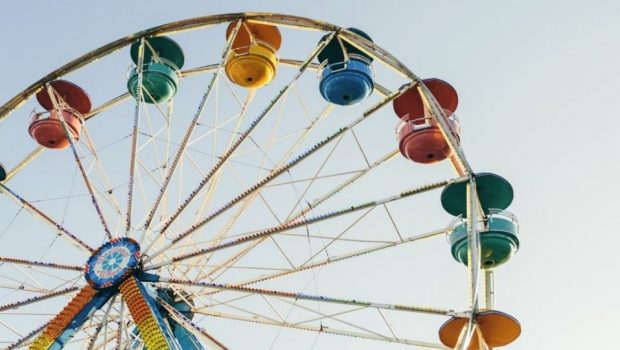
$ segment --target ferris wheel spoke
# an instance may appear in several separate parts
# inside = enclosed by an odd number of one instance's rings
[[[177,310],[162,299],[158,297],[158,303],[166,309],[174,320],[184,327],[184,328],[200,338],[207,343],[210,348],[222,350],[228,350],[228,347],[225,346],[218,340],[211,335],[205,330],[197,325],[195,323],[188,319]]]
[[[18,284],[20,286],[15,290],[25,290],[32,291],[38,293],[48,293],[53,292],[50,290],[45,289],[47,288],[41,288],[40,286],[36,286],[27,282],[28,279],[22,280],[21,280],[4,275],[0,275],[1,278],[6,281],[12,281]]]
[[[94,158],[94,162],[93,165],[98,171],[101,175],[97,177],[102,185],[109,190],[105,191],[101,191],[95,187],[95,189],[99,195],[106,199],[106,200],[115,210],[117,214],[121,215],[121,211],[118,199],[116,197],[114,191],[110,191],[113,187],[105,170],[103,163],[88,129],[84,124],[83,130],[86,141],[86,145],[90,152]]]
[[[242,134],[227,150],[219,159],[215,166],[211,170],[206,177],[204,177],[197,187],[192,193],[164,224],[160,232],[160,238],[164,233],[172,223],[181,213],[212,177],[235,151],[241,144],[256,128],[265,117],[270,113],[281,98],[286,95],[291,86],[302,76],[308,66],[311,62],[327,44],[329,40],[336,34],[332,33],[325,38],[317,45],[292,79],[285,87],[283,87],[273,100]],[[156,253],[150,259],[160,254],[161,250]]]
[[[308,206],[307,208],[297,215],[287,220],[287,224],[303,216],[306,212],[315,207],[358,179],[367,174],[372,169],[386,161],[392,158],[398,154],[398,150],[395,150],[390,153],[369,166],[366,171],[352,177],[350,179],[326,194],[320,199]],[[307,153],[311,153],[322,145],[326,144],[345,131],[353,128],[356,125],[372,114],[375,111],[407,90],[407,84],[395,92],[388,95],[380,102],[365,112],[362,117],[359,118],[347,127],[341,129],[337,132],[315,146]],[[264,241],[263,238],[253,243],[251,247],[248,248],[239,255],[234,256],[227,262],[232,262],[238,259],[240,255],[244,254]],[[304,155],[297,158],[299,160],[304,159]],[[209,216],[204,221],[209,219]]]
[[[41,146],[40,146],[36,148],[25,157],[13,168],[8,172],[6,178],[4,182],[6,183],[7,182],[14,177],[17,173],[23,169],[32,161],[42,154],[45,150],[45,148]]]
[[[78,287],[70,287],[64,289],[52,292],[39,296],[37,296],[20,301],[15,302],[3,305],[0,305],[0,312],[16,308],[35,303],[59,296],[61,296],[78,290]]]
[[[139,133],[140,109],[141,105],[144,101],[143,75],[145,46],[146,41],[144,37],[142,37],[138,48],[137,63],[136,69],[138,77],[135,100],[136,101],[135,105],[130,150],[129,173],[127,203],[125,222],[125,236],[128,236],[132,220],[133,196],[135,168],[136,153]]]
[[[117,331],[116,340],[116,349],[119,350],[122,348],[124,325],[124,320],[125,304],[124,300],[120,300],[120,312]]]
[[[346,134],[342,133],[338,137],[334,144],[327,154],[325,158],[320,165],[313,175],[311,180],[307,183],[303,191],[297,196],[297,200],[286,217],[286,221],[289,221],[293,215],[295,209],[299,206],[301,202],[305,197],[307,193],[310,188],[315,182],[318,175],[320,174],[324,167],[331,158],[343,139]]]
[[[363,213],[350,224],[346,227],[335,237],[333,237],[331,241],[326,244],[322,243],[322,248],[311,254],[309,258],[299,265],[299,267],[303,267],[315,258],[322,253],[327,251],[327,248],[350,230],[366,217],[370,212],[374,210],[373,206]],[[229,270],[229,269],[235,262],[239,261],[242,256],[250,252],[255,246],[249,246],[241,252],[243,254],[237,254],[238,258],[232,261],[228,260],[226,264],[221,265],[221,268],[215,268],[210,271],[205,276],[212,281],[216,280]],[[297,265],[293,264],[289,258],[275,241],[273,235],[268,237],[273,240],[279,250],[286,258],[290,265],[290,269],[296,269]],[[307,234],[302,236],[308,241],[311,237]],[[214,276],[218,271],[222,271],[215,276]],[[260,240],[256,242],[263,241]]]
[[[112,236],[98,201],[98,200],[87,172],[81,160],[77,147],[74,135],[69,131],[67,123],[64,119],[60,119],[65,136],[69,142],[70,147],[79,170],[85,185],[90,195],[91,201],[97,213],[107,238],[112,240]],[[60,104],[65,103],[60,96],[49,83],[46,83],[47,94],[52,102],[53,108],[57,110],[62,115],[63,110]]]
[[[27,209],[31,213],[40,219],[45,223],[51,226],[65,238],[69,239],[77,247],[87,251],[89,253],[94,252],[94,249],[71,233],[60,224],[55,221],[35,206],[8,187],[1,183],[0,184],[0,193],[7,194],[12,199]]]
[[[212,175],[212,178],[203,200],[199,208],[196,212],[195,219],[194,221],[197,221],[213,197],[222,173],[221,171],[218,171],[214,174],[204,172],[200,170],[203,179]],[[254,97],[254,93],[252,90],[246,98],[245,103],[239,103],[242,109],[234,129],[229,133],[231,134],[228,141],[227,150],[234,146],[234,138],[237,134],[242,122],[245,118],[248,108]],[[212,151],[215,156],[216,153],[216,145],[217,129],[213,138],[214,141]],[[212,163],[212,170],[216,167],[222,167],[219,163],[220,157],[217,163]],[[229,158],[229,164],[233,160]],[[214,162],[216,157],[212,157]]]
[[[317,261],[313,261],[309,264],[298,265],[293,268],[262,275],[256,278],[248,279],[235,285],[242,286],[257,283],[308,270],[316,268],[321,268],[327,265],[338,262],[362,256],[386,249],[398,246],[402,244],[409,243],[437,236],[445,233],[445,229],[442,229],[429,232],[424,234],[408,237],[398,241],[392,242],[383,242],[372,247],[353,251],[348,253],[335,256],[330,256],[323,260]],[[225,270],[237,268],[230,262],[226,263],[228,264],[215,266],[214,268],[221,268]],[[327,237],[319,237],[323,239],[330,239]],[[213,294],[214,292],[207,293],[207,295]],[[303,235],[303,239],[308,236]]]
[[[323,303],[337,304],[367,308],[431,314],[435,315],[450,316],[456,315],[455,311],[451,310],[417,306],[381,303],[351,299],[336,298],[324,296],[273,290],[224,284],[168,278],[149,274],[146,278],[150,281],[162,283],[166,283],[183,285],[196,287],[200,287],[217,290],[239,292],[267,296],[297,300],[302,300]]]
[[[281,221],[267,200],[263,196],[259,190],[247,198],[243,204],[231,218],[227,224],[226,229],[221,231],[217,236],[224,238],[238,219],[244,210],[248,208],[255,198],[259,197],[268,209],[278,224],[281,224]],[[273,144],[275,136],[282,118],[284,108],[282,103],[271,135],[270,140],[267,144],[265,149],[259,145],[251,136],[249,138],[262,155],[262,159],[259,166],[259,169],[264,168],[265,162],[269,160],[276,168],[278,167],[273,160],[270,159],[268,154]],[[309,116],[309,120],[311,123],[311,127],[306,128],[306,131],[283,158],[282,163],[295,150],[316,123],[313,123],[311,118]],[[245,188],[247,186],[243,181],[241,177],[232,165],[228,164],[232,172],[236,177],[241,186]],[[273,240],[278,249],[291,266],[293,266],[289,258],[277,242]],[[325,117],[331,110],[330,106],[317,117],[316,121],[318,121]],[[260,177],[261,172],[260,170],[257,175],[257,182]],[[205,257],[208,263],[210,257]]]
[[[334,104],[329,104],[313,119],[312,119],[310,124],[288,150],[284,156],[282,156],[279,162],[274,169],[277,169],[285,165],[286,160],[294,153],[295,153],[302,143],[314,129],[318,124],[318,123],[324,119],[334,110]],[[249,196],[235,214],[231,217],[222,230],[219,231],[215,239],[211,243],[212,245],[219,244],[228,234],[230,230],[238,219],[240,218],[242,214],[251,204],[258,195],[260,195],[260,189]],[[207,263],[209,256],[205,256]],[[271,170],[270,173],[272,173],[276,170]],[[266,203],[269,208],[268,203]]]
[[[94,333],[90,338],[90,340],[87,346],[87,350],[93,350],[93,348],[99,335],[99,334],[104,326],[105,325],[107,325],[107,322],[109,315],[116,300],[117,295],[114,295],[108,303],[108,306],[102,318],[100,323],[96,326]]]
[[[43,325],[30,332],[7,347],[6,350],[10,350],[17,349],[22,346],[27,342],[31,340],[42,331],[47,327],[48,323],[47,323]]]
[[[298,330],[314,332],[320,334],[327,334],[379,341],[391,342],[433,349],[448,349],[440,344],[437,344],[404,338],[385,337],[369,334],[365,332],[358,332],[349,330],[345,330],[332,327],[328,327],[321,325],[295,325],[285,322],[263,319],[265,318],[250,317],[210,310],[197,310],[196,313],[207,317],[225,319],[250,323],[254,324],[258,324]]]
[[[344,320],[338,316],[348,315],[354,312],[363,310],[368,309],[364,306],[360,306],[350,309],[344,310],[336,312],[327,313],[302,305],[297,300],[293,301],[287,300],[282,301],[288,304],[293,308],[298,308],[307,311],[318,316],[314,317],[314,318],[297,322],[291,322],[294,324],[302,324],[326,320],[331,320],[362,331],[375,336],[384,338],[385,339],[389,339],[389,337],[377,331],[373,331],[367,327],[355,324],[355,323]]]
[[[3,283],[1,284],[0,285],[0,289],[6,289],[12,291],[18,290],[36,293],[48,293],[51,291],[46,289],[44,290],[37,288],[27,286],[23,283],[19,283],[15,285],[7,284]],[[5,276],[0,276],[0,277],[4,277]]]
[[[215,84],[216,84],[224,62],[230,51],[232,43],[236,37],[242,22],[238,21],[226,43],[225,47],[222,51],[221,59],[217,66],[205,93],[203,95],[196,112],[186,131],[175,156],[168,169],[168,171],[158,194],[147,215],[147,218],[144,225],[145,229],[149,228],[157,210],[160,205],[179,162],[188,147],[190,139],[198,123],[199,118],[203,114],[204,108],[207,102]],[[246,104],[242,112],[243,113],[253,97],[253,92],[249,93]],[[150,249],[147,247],[146,252]]]
[[[159,233],[145,249],[145,253],[148,253],[153,246],[163,237],[166,230],[181,213],[184,209],[199,193],[209,180],[211,180],[211,186],[198,212],[201,212],[208,202],[213,188],[214,188],[219,178],[219,170],[226,160],[224,159],[225,155],[218,158],[218,161],[208,173],[203,175],[203,180],[198,188],[194,190],[191,194],[164,223]],[[244,118],[247,110],[254,97],[254,91],[250,91],[246,97],[245,101],[242,105],[242,109],[240,113],[234,130],[231,134],[226,154],[235,146],[234,137]],[[182,158],[183,152],[179,152],[182,150],[184,151],[188,145],[187,142],[184,148],[182,143],[174,160],[177,162]],[[171,177],[166,176],[166,181],[170,181]],[[160,191],[160,195],[165,192],[164,186],[162,188],[164,192]],[[154,215],[154,211],[150,211],[149,215]],[[189,157],[189,153],[185,153],[185,156]],[[188,139],[183,141],[189,141],[189,137]],[[179,190],[179,195],[182,193]]]
[[[314,179],[319,180],[332,178],[344,176],[344,175],[359,174],[365,171],[365,169],[360,169],[358,170],[346,171],[321,175],[314,177],[310,177],[291,180],[274,183],[265,186],[262,188],[269,188],[285,186],[298,184],[308,182]]]
[[[248,234],[229,241],[193,252],[174,257],[172,260],[161,263],[153,264],[145,268],[145,270],[152,270],[173,263],[220,250],[268,237],[275,234],[296,228],[312,224],[373,207],[386,203],[396,201],[445,186],[453,180],[445,180],[438,182],[429,184],[408,190],[395,195],[378,200],[357,204],[338,210],[308,218],[303,218],[257,232]]]
[[[152,221],[170,182],[173,176],[180,159],[185,151],[191,137],[200,117],[203,113],[206,104],[217,80],[222,67],[231,47],[231,45],[236,36],[241,24],[239,20],[236,26],[230,36],[222,53],[221,59],[207,87],[206,91],[203,95],[196,112],[186,131],[176,154],[169,168],[163,183],[157,196],[149,212],[144,226],[145,228],[149,227]]]
[[[147,262],[158,256],[162,252],[170,248],[206,224],[211,221],[230,208],[234,206],[240,201],[252,194],[284,172],[289,170],[296,165],[326,145],[337,139],[346,132],[366,119],[383,106],[388,103],[401,94],[406,90],[407,84],[368,110],[360,117],[347,126],[341,128],[318,143],[308,150],[287,163],[287,164],[277,169],[251,187],[247,189],[241,194],[236,197],[225,205],[199,222],[193,225],[181,233],[163,248],[151,255],[146,261]]]
[[[312,209],[317,207],[331,197],[367,174],[373,169],[395,157],[399,152],[398,150],[394,150],[378,160],[362,171],[344,181],[322,196],[308,204],[306,208],[302,210],[293,217],[284,223],[288,224],[302,217]],[[266,238],[262,238],[250,244],[251,245],[239,253],[234,255],[222,264],[225,270],[236,261],[263,242]]]
[[[68,270],[79,271],[83,271],[83,267],[74,265],[70,265],[54,263],[47,262],[33,261],[28,260],[24,259],[20,259],[7,257],[0,257],[0,262],[11,263],[20,265],[33,266],[37,266],[49,268],[54,269]]]

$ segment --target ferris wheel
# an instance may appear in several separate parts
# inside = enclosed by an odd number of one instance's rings
[[[517,219],[506,210],[513,200],[513,187],[500,175],[472,171],[461,146],[461,123],[456,116],[458,93],[448,82],[437,78],[421,79],[373,41],[370,33],[297,16],[259,13],[236,13],[187,19],[148,29],[104,45],[51,72],[0,107],[2,146],[0,180],[0,347],[8,349],[239,349],[226,340],[261,349],[271,348],[284,331],[309,348],[321,336],[391,346],[439,349],[490,349],[510,344],[522,331],[516,318],[495,309],[494,270],[508,261],[519,248]],[[425,294],[450,295],[463,300],[466,307],[418,304],[415,298],[391,301],[404,284],[357,286],[355,280],[368,281],[374,275],[408,274],[412,269],[398,249],[438,240],[443,250],[421,252],[434,258],[426,267],[439,273],[447,259],[467,277],[461,288],[435,286]],[[431,218],[448,214],[452,218],[429,230]],[[436,327],[431,337],[422,325]],[[417,280],[416,290],[431,286]],[[265,336],[264,329],[278,330]]]

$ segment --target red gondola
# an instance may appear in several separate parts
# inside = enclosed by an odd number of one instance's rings
[[[401,120],[397,129],[400,151],[405,157],[419,163],[428,164],[435,163],[450,157],[452,152],[431,112],[425,106],[418,89],[414,86],[393,101],[394,111]],[[460,133],[460,125],[454,113],[458,105],[458,96],[455,89],[448,83],[439,79],[425,79],[424,83],[433,95],[443,110],[452,134],[458,142]]]
[[[58,80],[50,83],[52,93],[54,94],[54,102],[46,89],[41,90],[36,96],[38,103],[48,112],[34,113],[31,117],[29,128],[29,133],[34,140],[39,144],[44,147],[52,149],[64,149],[70,145],[70,141],[66,134],[69,133],[74,140],[78,140],[82,129],[83,119],[83,114],[88,113],[91,108],[91,102],[87,93],[80,87],[70,82],[62,80]]]

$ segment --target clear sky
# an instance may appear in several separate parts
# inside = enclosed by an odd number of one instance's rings
[[[510,180],[515,190],[515,201],[509,209],[520,218],[521,249],[515,258],[497,271],[497,308],[515,316],[523,325],[523,335],[510,349],[606,349],[615,347],[612,335],[617,332],[620,288],[618,250],[620,239],[617,230],[620,190],[618,157],[620,116],[612,104],[620,93],[620,3],[616,1],[388,1],[131,1],[14,1],[3,4],[0,19],[3,46],[0,62],[4,84],[0,88],[0,99],[2,103],[50,71],[88,51],[133,32],[183,18],[230,12],[261,11],[305,16],[347,27],[363,28],[380,45],[398,58],[420,77],[438,77],[449,81],[459,92],[460,104],[458,113],[463,126],[462,145],[474,170],[495,172]],[[321,339],[316,348],[335,349],[329,339]],[[13,146],[0,143],[0,162]],[[284,349],[295,348],[294,339],[288,344],[279,344]],[[404,270],[392,272],[406,279]]]

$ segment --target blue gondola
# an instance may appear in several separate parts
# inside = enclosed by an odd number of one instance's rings
[[[318,58],[320,62],[320,91],[323,98],[332,103],[345,106],[355,104],[367,98],[372,92],[374,88],[374,75],[371,66],[373,58],[337,37],[333,37],[330,41],[319,54]],[[349,28],[348,30],[372,42],[372,39],[367,34],[360,30],[355,28]]]

